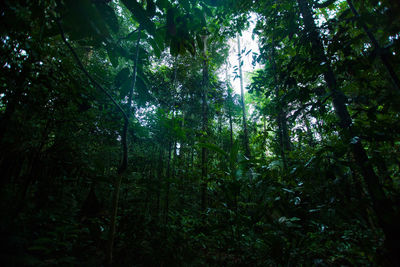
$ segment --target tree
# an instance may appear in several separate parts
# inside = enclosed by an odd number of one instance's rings
[[[0,201],[0,232],[6,246],[0,253],[0,263],[10,266],[84,265],[203,266],[238,265],[265,266],[318,265],[391,266],[397,263],[399,176],[400,156],[399,152],[400,137],[398,93],[395,89],[399,56],[399,33],[398,5],[393,1],[363,1],[361,5],[348,1],[269,0],[257,1],[187,1],[57,1],[49,0],[37,2],[20,0],[2,2],[0,16],[0,58],[3,62],[0,71]],[[262,67],[249,74],[250,82],[247,93],[235,94],[231,83],[228,45],[247,30],[250,10],[258,18],[254,32],[260,53],[252,52],[254,66],[257,61]],[[242,55],[251,53],[242,49],[239,38],[236,78],[242,78]]]

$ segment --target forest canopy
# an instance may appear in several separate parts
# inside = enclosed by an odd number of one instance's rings
[[[395,0],[173,0],[3,0],[0,4],[0,214],[0,233],[3,245],[0,255],[1,266],[383,266],[400,266],[400,216],[400,3]],[[258,51],[251,51],[244,46],[243,33],[249,31],[250,19],[256,21],[251,33],[257,41]],[[244,57],[251,57],[257,69],[245,74],[243,69]],[[232,79],[239,79],[240,88],[233,88]],[[246,75],[250,82],[245,88],[243,80]],[[237,61],[232,67],[228,60],[233,57]]]

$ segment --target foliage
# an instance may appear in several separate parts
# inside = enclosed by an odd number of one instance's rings
[[[350,8],[351,1],[278,1],[150,0],[142,1],[74,0],[16,1],[5,0],[0,5],[1,74],[0,81],[0,230],[4,246],[0,253],[0,263],[5,266],[103,266],[107,263],[110,226],[113,219],[113,192],[118,192],[115,240],[113,247],[113,266],[396,266],[400,261],[394,248],[400,236],[397,224],[399,218],[400,162],[399,94],[395,78],[399,74],[399,5],[393,1],[363,1],[355,3],[356,14]],[[247,158],[241,141],[244,134],[239,96],[233,92],[229,81],[223,79],[230,39],[247,28],[250,9],[258,19],[253,34],[258,35],[260,54],[253,57],[263,67],[253,72],[246,96],[249,138],[252,158]],[[116,186],[119,177],[117,172],[123,153],[124,122],[127,127],[128,165],[120,186]],[[346,128],[341,125],[336,99],[341,92],[352,124]],[[378,179],[375,185],[366,173],[368,167]],[[306,18],[311,18],[315,27],[310,30]],[[332,82],[327,76],[332,73],[336,88],[332,90]],[[308,7],[312,17],[307,17],[304,7]],[[366,155],[360,164],[360,151]]]

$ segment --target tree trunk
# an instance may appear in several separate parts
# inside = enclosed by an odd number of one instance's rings
[[[165,204],[165,208],[164,212],[165,216],[164,220],[166,226],[168,222],[169,204],[169,200],[170,184],[171,177],[174,177],[174,162],[176,158],[176,139],[174,138],[170,141],[168,155],[167,176],[166,174],[167,182],[166,187]],[[175,111],[176,101],[175,96],[176,98],[176,94],[177,61],[177,57],[176,57],[174,62],[174,66],[172,82],[173,97],[172,114],[172,127],[175,128]],[[171,155],[172,151],[172,143],[173,145],[173,159]],[[172,169],[171,166],[171,159],[172,161]],[[172,176],[171,173],[171,168],[172,170]]]
[[[387,198],[383,190],[378,177],[375,173],[366,152],[361,143],[361,139],[356,136],[352,137],[352,120],[346,106],[346,97],[337,87],[336,78],[326,55],[314,21],[312,12],[308,4],[307,0],[298,0],[298,2],[305,26],[305,30],[308,32],[314,54],[319,59],[321,63],[325,63],[326,69],[323,75],[329,89],[332,95],[333,104],[336,114],[339,119],[339,123],[342,129],[341,133],[344,140],[350,143],[354,155],[355,161],[360,169],[362,175],[366,184],[372,200],[372,206],[377,216],[377,219],[386,237],[385,244],[387,252],[387,257],[393,266],[398,266],[400,263],[400,256],[397,245],[400,239],[400,229],[398,225],[400,218],[394,207],[392,202]]]
[[[207,46],[207,40],[208,36],[203,36],[203,43],[204,47],[203,54],[203,63],[202,92],[202,123],[203,143],[207,139],[208,127],[208,109],[207,102],[208,88],[209,78],[208,69]],[[202,147],[201,168],[201,174],[202,178],[201,185],[201,210],[204,212],[206,208],[207,196],[207,191],[208,169],[207,165],[208,161],[208,150],[204,147]]]
[[[107,254],[106,252],[107,262],[108,266],[112,266],[113,262],[113,251],[114,243],[116,228],[116,219],[118,210],[119,194],[121,183],[125,173],[127,169],[128,161],[128,150],[127,137],[129,125],[129,121],[132,111],[132,102],[133,94],[136,84],[137,72],[139,53],[140,36],[142,28],[139,24],[138,33],[138,39],[136,43],[136,50],[134,67],[133,72],[133,79],[132,86],[129,92],[127,106],[127,111],[124,120],[123,130],[121,136],[121,141],[123,156],[118,170],[118,174],[115,181],[113,196],[112,204],[112,208],[109,233],[108,239]]]
[[[164,150],[162,145],[160,145],[159,150],[159,158],[157,176],[157,186],[158,184],[156,191],[157,196],[156,197],[156,209],[155,213],[157,218],[159,218],[160,212],[160,194],[161,194],[160,190],[162,182],[163,174],[163,155]]]
[[[229,80],[228,63],[227,61],[226,63],[226,71],[225,69],[226,75],[226,83],[228,99],[227,100],[228,113],[230,137],[230,150],[232,149],[233,143],[233,136],[232,117],[231,111],[232,99],[232,91]]]
[[[239,70],[241,94],[241,105],[242,109],[243,121],[244,143],[244,147],[245,155],[249,160],[251,156],[249,144],[248,130],[247,125],[246,112],[244,96],[243,80],[242,67],[242,59],[240,41],[240,37],[238,33],[237,37],[238,51],[238,60],[239,64],[238,66]]]
[[[286,114],[282,105],[285,103],[280,103],[280,107],[278,109],[278,114],[276,120],[278,128],[278,137],[280,148],[280,152],[283,164],[285,171],[287,168],[287,163],[286,154],[290,149],[289,135],[288,134]],[[274,74],[275,94],[276,98],[279,98],[279,83],[277,74],[277,70],[275,56],[275,42],[276,41],[272,40],[272,44],[270,62],[272,66]]]
[[[172,143],[170,140],[170,143],[168,147],[168,158],[166,174],[166,189],[164,207],[164,222],[166,226],[168,222],[169,204],[169,200],[170,184],[171,174],[170,176],[171,171],[171,167],[172,149]]]
[[[228,115],[229,119],[230,141],[230,149],[232,149],[233,143],[233,127],[232,116],[231,107],[232,103],[231,88],[228,88]]]

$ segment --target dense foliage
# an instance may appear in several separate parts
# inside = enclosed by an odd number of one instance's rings
[[[394,0],[335,1],[301,0],[175,0],[45,0],[41,1],[5,0],[0,3],[1,74],[0,79],[0,232],[3,248],[0,252],[1,266],[370,266],[399,266],[400,218],[400,67],[400,4]],[[228,67],[229,41],[248,28],[250,16],[257,21],[253,34],[257,36],[260,53],[253,53],[254,64],[259,63],[262,67],[250,74],[251,82],[245,95],[236,94],[230,84]],[[251,52],[239,49],[239,59],[234,74],[242,80],[242,56]]]

